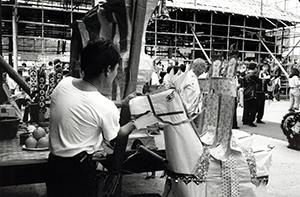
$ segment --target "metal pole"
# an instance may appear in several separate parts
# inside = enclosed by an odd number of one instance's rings
[[[268,52],[279,66],[283,73],[285,74],[286,78],[289,78],[289,75],[288,74],[282,66],[281,64],[273,54],[268,48],[263,41],[259,35],[256,36],[258,37],[260,41],[266,49]]]
[[[0,24],[2,24],[2,9],[1,0],[0,3]],[[2,25],[0,25],[0,43],[2,43]],[[0,55],[2,55],[2,44],[0,44]]]
[[[3,77],[3,71],[0,67],[0,85],[1,83],[0,90],[0,104],[2,104],[6,102],[7,100],[6,96],[4,92],[2,84],[4,84],[5,81]],[[0,24],[2,24],[2,9],[1,0],[0,3]],[[2,25],[0,25],[0,43],[2,43]],[[0,55],[2,55],[2,44],[0,44]]]
[[[17,71],[18,65],[18,61],[17,54],[18,56],[17,45],[17,14],[18,16],[17,9],[17,0],[15,0],[15,3],[13,9],[12,23],[13,37],[13,68]]]
[[[210,59],[206,53],[204,49],[198,39],[196,34],[195,33],[195,32],[192,26],[191,25],[190,23],[190,28],[197,42],[201,49],[207,60],[211,65],[212,63]]]
[[[73,22],[73,0],[71,0],[71,25]],[[72,27],[71,30],[72,31]],[[72,33],[73,32],[71,32],[71,33]]]
[[[42,33],[41,31],[42,37],[42,54],[43,62],[45,62],[45,58],[44,49],[45,45],[44,47],[45,43],[44,36],[44,9],[43,5],[44,3],[43,2],[45,1],[42,1],[42,30],[41,28]]]
[[[282,62],[283,62],[287,59],[291,52],[292,52],[293,52],[296,47],[300,42],[300,40],[297,40],[299,41],[296,43],[296,46],[295,44],[291,50],[290,52],[289,50],[289,52],[286,56]]]
[[[230,46],[230,27],[231,19],[231,15],[228,16],[228,20],[227,35],[227,39],[226,48],[227,52],[226,54],[226,58],[227,60],[229,56]]]
[[[1,68],[6,72],[7,72],[10,77],[29,95],[31,95],[31,89],[29,85],[27,83],[13,68],[6,62],[2,56],[0,56],[0,68]]]
[[[261,0],[261,14],[263,17],[263,0]]]

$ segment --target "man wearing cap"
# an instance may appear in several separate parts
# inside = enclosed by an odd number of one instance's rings
[[[244,125],[248,125],[252,127],[256,127],[257,126],[253,123],[255,119],[257,105],[256,90],[256,85],[260,83],[260,80],[257,75],[257,65],[255,62],[251,62],[248,66],[248,70],[246,72],[243,83],[244,87],[244,108],[242,121]]]

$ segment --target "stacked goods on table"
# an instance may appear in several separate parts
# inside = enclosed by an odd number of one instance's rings
[[[49,97],[56,86],[62,79],[63,77],[62,69],[59,67],[53,71],[48,74],[47,75],[45,69],[42,65],[39,69],[35,67],[32,67],[29,71],[30,80],[29,83],[33,97],[33,102],[30,106],[30,109],[31,121],[36,122],[43,122],[48,120],[49,116],[49,109],[50,97]]]
[[[45,150],[48,149],[49,145],[48,126],[46,129],[40,126],[28,125],[26,128],[27,131],[25,132],[20,134],[20,144],[23,145],[23,148],[26,149],[38,150],[41,149]]]

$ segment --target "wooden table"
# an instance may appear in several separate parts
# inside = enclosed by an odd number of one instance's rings
[[[0,140],[0,186],[16,185],[25,184],[38,183],[45,182],[47,162],[47,159],[49,154],[49,150],[39,151],[35,151],[23,150],[20,144],[20,140],[17,137],[11,140]],[[165,155],[164,150],[157,150],[149,153],[149,151],[145,151],[145,147],[144,149],[138,152],[134,151],[126,151],[126,160],[123,164],[123,173],[137,173],[155,171],[164,169],[164,163],[165,161],[154,155],[157,154],[164,158]],[[109,165],[109,154],[107,158],[103,158],[95,159],[107,168]]]
[[[45,177],[47,161],[49,150],[38,151],[34,151],[22,150],[19,139],[15,138],[10,140],[0,140],[0,186],[14,185],[36,183],[45,181]]]

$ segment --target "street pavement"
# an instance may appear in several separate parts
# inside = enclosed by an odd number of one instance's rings
[[[267,124],[257,124],[257,127],[250,127],[246,125],[242,125],[241,121],[243,108],[239,106],[237,110],[238,122],[240,128],[239,131],[253,134],[253,146],[265,146],[269,145],[274,147],[273,152],[268,185],[266,187],[262,187],[259,191],[259,197],[300,197],[300,172],[299,168],[300,162],[300,151],[287,148],[288,142],[280,127],[280,124],[284,115],[288,112],[289,101],[285,100],[276,102],[272,101],[266,101],[265,110],[265,114],[262,120]],[[165,179],[160,177],[162,173],[160,170],[153,179],[146,179],[147,173],[134,174],[130,175],[125,175],[123,178],[123,197],[127,197],[136,196],[140,194],[162,194],[164,186]],[[0,197],[46,197],[46,189],[45,184],[41,183],[39,184],[35,184],[14,186],[4,187],[0,188]]]
[[[266,197],[300,197],[300,172],[299,168],[300,162],[300,151],[292,149],[287,148],[288,143],[286,137],[283,133],[280,125],[284,115],[287,114],[289,107],[289,100],[276,101],[278,102],[270,101],[266,101],[265,106],[265,111],[264,115],[263,120],[266,124],[257,124],[257,127],[250,127],[246,125],[242,125],[242,121],[241,121],[243,109],[244,108],[238,107],[237,111],[238,119],[240,130],[245,131],[250,133],[254,133],[254,138],[253,145],[256,146],[270,145],[276,147],[273,149],[272,162],[270,170],[269,182],[266,188],[267,192]]]

